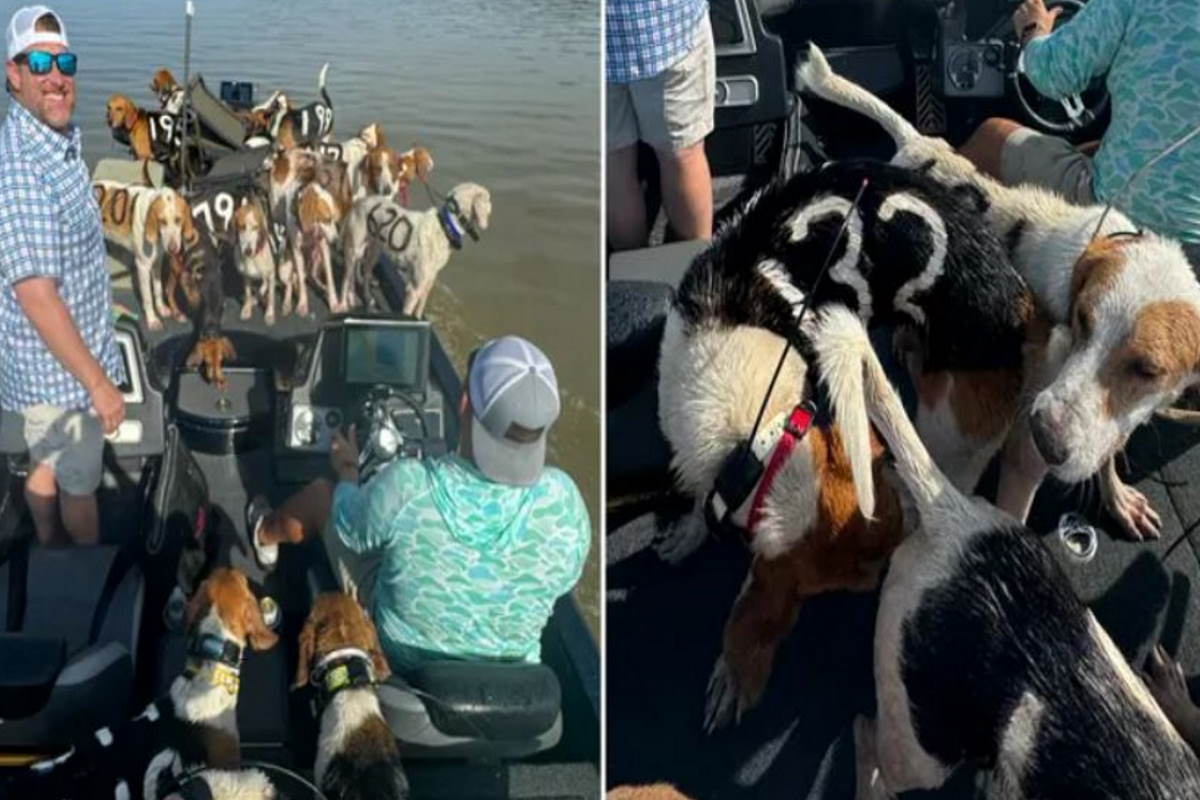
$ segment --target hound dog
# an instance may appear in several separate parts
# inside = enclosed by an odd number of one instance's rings
[[[368,152],[374,149],[388,146],[381,123],[375,122],[367,125],[356,135],[341,142],[318,142],[313,146],[324,158],[344,163],[352,177],[359,173],[358,167]]]
[[[391,257],[406,278],[407,288],[403,308],[405,314],[419,318],[423,315],[426,302],[439,273],[448,261],[452,250],[462,249],[464,234],[477,241],[481,232],[487,229],[492,209],[490,194],[484,187],[473,183],[462,183],[453,188],[440,208],[412,212],[386,196],[370,196],[355,203],[347,221],[343,247],[345,270],[343,295],[348,306],[357,304],[357,291],[367,298],[365,270],[375,265],[381,249]]]
[[[830,384],[830,397],[841,422],[866,428],[872,420],[894,459],[906,522],[913,530],[895,552],[880,597],[874,644],[877,715],[874,723],[860,717],[856,722],[857,798],[890,798],[900,791],[937,788],[964,761],[992,770],[990,798],[1023,798],[1179,798],[1200,796],[1200,763],[1090,611],[1074,594],[1068,579],[1042,540],[1011,516],[980,499],[964,496],[931,459],[882,369],[859,320],[849,310],[830,307],[823,312],[814,341],[822,373],[839,376],[841,384]]]
[[[297,193],[295,202],[292,246],[293,280],[299,287],[298,313],[305,314],[307,309],[307,292],[304,278],[308,273],[325,288],[329,311],[336,313],[348,310],[348,306],[339,297],[332,267],[332,247],[340,240],[344,224],[353,206],[353,192],[346,166],[340,162],[324,161],[318,162]],[[288,306],[289,290],[285,289],[285,310]]]
[[[403,206],[408,207],[408,189],[414,179],[426,180],[433,169],[434,163],[431,153],[425,147],[417,146],[399,154],[387,147],[373,148],[361,162],[357,170],[353,171],[355,191],[354,198],[357,202],[370,194],[396,198]]]
[[[265,302],[264,322],[269,326],[275,323],[275,294],[277,269],[275,253],[271,245],[271,226],[262,204],[244,199],[233,215],[233,230],[235,238],[235,261],[244,283],[243,300],[240,317],[243,321],[249,319],[252,313],[254,288],[256,284],[260,296]],[[280,277],[285,281],[291,281],[290,262],[287,263],[289,272]]]
[[[177,116],[182,113],[185,99],[185,90],[177,81],[171,71],[164,67],[157,70],[151,80],[150,89],[160,101],[160,108],[167,113]]]
[[[182,129],[178,115],[165,111],[147,111],[139,107],[127,95],[113,93],[108,100],[106,106],[106,122],[117,140],[129,146],[139,160],[155,160],[166,162],[174,154],[182,150]]]
[[[1026,185],[1008,188],[980,172],[944,140],[925,137],[891,108],[861,87],[832,72],[820,49],[811,45],[798,70],[798,83],[818,97],[860,112],[879,123],[899,147],[892,163],[923,169],[946,185],[970,187],[984,198],[986,223],[1004,240],[1014,263],[1055,325],[1069,326],[1073,334],[1062,368],[1034,389],[1031,413],[1023,417],[1003,455],[998,505],[1023,521],[1046,472],[1065,482],[1078,482],[1098,473],[1104,502],[1130,538],[1157,537],[1161,520],[1142,494],[1120,480],[1113,460],[1133,431],[1156,411],[1172,404],[1186,388],[1200,383],[1200,286],[1178,243],[1150,233],[1136,233],[1134,224],[1120,212],[1099,205],[1074,206],[1050,191]],[[931,432],[918,428],[928,442]]]
[[[278,637],[266,627],[257,601],[243,573],[220,567],[202,582],[187,604],[186,621],[188,632],[187,658],[184,672],[174,680],[166,696],[148,705],[140,714],[115,730],[102,727],[58,757],[38,762],[13,777],[13,797],[63,798],[92,797],[161,798],[179,790],[179,778],[197,768],[212,767],[196,774],[196,780],[206,786],[213,800],[273,799],[277,794],[263,772],[239,769],[241,758],[236,716],[241,664],[246,647],[262,651],[275,646]],[[186,796],[195,798],[194,787]]]
[[[318,595],[300,634],[298,662],[293,690],[312,684],[317,694],[320,711],[320,730],[314,776],[316,784],[327,796],[353,800],[400,800],[410,793],[393,734],[383,717],[374,686],[391,674],[374,625],[353,597],[338,591]]]
[[[1029,359],[1043,346],[1029,289],[1013,269],[998,238],[979,224],[979,213],[966,198],[919,173],[866,161],[836,163],[767,187],[749,198],[683,276],[666,320],[660,353],[658,390],[660,426],[672,450],[672,468],[678,488],[696,499],[695,513],[656,545],[667,561],[679,561],[704,541],[707,502],[725,504],[712,514],[742,530],[755,559],[725,627],[722,652],[709,682],[705,724],[710,730],[730,721],[757,703],[766,684],[778,644],[791,629],[803,600],[830,590],[871,591],[878,585],[881,567],[901,536],[898,508],[890,488],[874,494],[881,448],[868,429],[834,426],[812,415],[811,340],[796,320],[804,304],[846,303],[869,323],[896,323],[911,344],[920,378],[946,387],[949,417],[934,422],[963,432],[945,458],[972,452],[973,460],[961,459],[975,474],[960,477],[972,485],[1008,432]],[[729,461],[744,458],[747,444],[755,459],[746,459],[742,492],[715,490]],[[788,345],[776,384],[769,390],[772,373]],[[833,260],[823,280],[818,278],[827,257]],[[752,434],[761,407],[762,427]]]
[[[222,333],[224,299],[221,266],[223,260],[217,243],[209,236],[198,233],[185,243],[184,254],[185,293],[188,297],[196,338],[184,364],[189,368],[199,368],[206,380],[222,391],[228,387],[223,368],[224,361],[237,357],[233,345]]]
[[[133,252],[144,314],[149,330],[159,330],[163,326],[160,317],[184,319],[175,304],[174,292],[177,269],[173,266],[165,299],[158,261],[165,252],[174,266],[180,261],[184,242],[195,235],[189,203],[172,188],[159,189],[110,181],[95,181],[93,185],[93,192],[99,208],[106,238]]]
[[[334,112],[331,100],[326,89],[326,80],[329,64],[325,63],[321,68],[318,78],[318,91],[322,99],[293,110],[284,95],[282,103],[277,103],[278,109],[273,118],[270,130],[271,139],[276,143],[277,148],[284,150],[301,145],[315,145],[328,139],[334,128]]]

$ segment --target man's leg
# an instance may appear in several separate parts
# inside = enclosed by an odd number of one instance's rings
[[[25,482],[25,497],[32,516],[38,541],[43,546],[56,545],[62,541],[63,531],[59,524],[57,489],[53,468],[47,463],[41,463],[34,466]]]
[[[608,152],[606,167],[606,220],[608,245],[614,252],[645,247],[648,241],[645,203],[637,171],[637,142],[629,146]]]
[[[77,545],[95,545],[99,539],[99,521],[97,500],[95,494],[73,494],[63,491],[60,495],[60,507],[63,525],[72,542]]]
[[[676,232],[685,239],[711,239],[713,218],[713,199],[712,180],[703,140],[695,144],[675,151],[656,150],[662,178],[663,202],[668,219]]]
[[[332,483],[324,478],[318,478],[290,497],[276,509],[272,510],[263,517],[257,532],[257,543],[271,549],[281,543],[297,544],[321,532],[327,523],[331,512],[333,488]],[[255,530],[247,533],[254,537]]]
[[[630,87],[624,84],[606,83],[606,205],[605,210],[608,247],[614,251],[636,249],[646,246],[648,239],[645,202],[637,170],[638,128]]]
[[[653,146],[659,162],[664,206],[670,225],[682,238],[709,239],[712,233],[713,203],[711,174],[704,148],[704,140],[714,127],[715,53],[710,22],[705,14],[696,33],[696,41],[690,51],[660,75],[631,85],[631,93],[643,139]]]
[[[1002,180],[1002,155],[1006,141],[1011,134],[1024,127],[1014,121],[1003,118],[989,118],[983,122],[959,149],[959,153],[969,160],[981,171],[998,180]]]
[[[1088,205],[1095,202],[1092,159],[1067,141],[1058,137],[1046,135],[1007,119],[992,118],[985,121],[960,149],[960,153],[985,173],[1007,185],[1030,184],[1052,190],[1072,203]]]

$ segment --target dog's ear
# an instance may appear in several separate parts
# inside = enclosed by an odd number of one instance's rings
[[[210,604],[207,592],[207,587],[206,583],[202,582],[187,602],[184,615],[185,629],[189,630],[195,626],[207,610]]]
[[[295,678],[291,688],[296,689],[303,687],[308,683],[310,678],[309,667],[315,648],[315,618],[310,614],[299,635],[298,644],[298,659]]]
[[[381,682],[391,675],[391,671],[385,655],[375,626],[368,613],[364,610],[363,614],[370,642],[369,652],[376,682]]]
[[[181,235],[184,242],[190,243],[195,241],[197,234],[191,208],[189,203],[182,195],[176,195],[176,201],[179,205],[182,219],[181,230]]]
[[[124,126],[131,131],[138,118],[140,109],[131,101],[122,99],[122,104],[124,108]]]
[[[163,211],[164,203],[164,197],[160,195],[156,197],[151,203],[145,217],[144,234],[144,242],[147,247],[154,246],[159,237],[160,231],[160,215]]]
[[[264,650],[269,649],[277,643],[279,637],[267,627],[263,618],[260,603],[251,595],[250,600],[242,605],[243,623],[248,643],[256,650]]]

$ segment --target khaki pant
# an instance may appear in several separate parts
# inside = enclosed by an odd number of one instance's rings
[[[101,481],[104,438],[99,419],[87,411],[63,409],[47,405],[35,405],[19,411],[3,411],[4,440],[8,450],[21,438],[29,452],[31,468],[45,463],[53,470],[57,484],[61,491],[73,495],[88,495],[95,492]]]
[[[1007,138],[1001,154],[1001,180],[1005,185],[1032,184],[1053,190],[1071,202],[1082,205],[1095,203],[1092,158],[1078,151],[1069,141],[1025,128],[1016,131]]]
[[[706,12],[702,17],[694,46],[678,61],[657,76],[625,84],[606,83],[607,150],[616,150],[631,146],[640,139],[658,150],[675,151],[689,147],[703,140],[714,129],[714,104],[716,80],[715,50],[709,17]]]

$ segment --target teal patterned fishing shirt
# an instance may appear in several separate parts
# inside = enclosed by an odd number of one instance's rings
[[[1028,44],[1023,55],[1027,76],[1040,93],[1057,98],[1081,91],[1092,77],[1108,72],[1107,85],[1112,97],[1112,120],[1094,160],[1094,190],[1098,201],[1107,202],[1136,170],[1200,123],[1200,4],[1194,0],[1091,0],[1077,16],[1048,36],[1036,38]],[[1188,243],[1200,243],[1200,138],[1196,138],[1149,169],[1116,205],[1141,226]]]
[[[333,525],[344,544],[357,553],[378,553],[381,558],[371,611],[392,668],[402,672],[432,658],[496,659],[535,662],[540,661],[540,636],[557,598],[571,590],[580,577],[589,548],[591,529],[586,507],[577,487],[564,472],[547,466],[536,484],[522,488],[492,482],[461,456],[450,455],[422,460],[401,458],[361,487],[343,481],[334,493]]]

